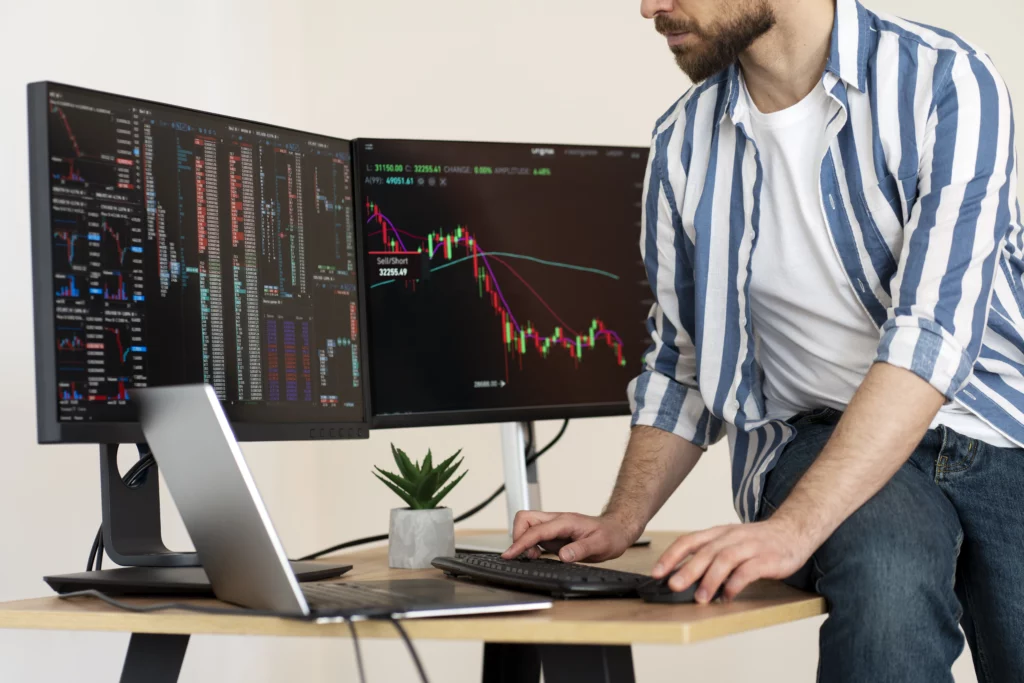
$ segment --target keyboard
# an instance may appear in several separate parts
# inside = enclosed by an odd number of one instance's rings
[[[388,591],[360,584],[331,582],[301,583],[300,588],[312,612],[332,612],[365,611],[367,615],[374,614],[387,614],[404,609],[409,602],[399,604],[399,597]]]
[[[498,555],[467,553],[449,557],[439,557],[432,561],[433,566],[456,578],[469,578],[483,583],[506,588],[548,594],[557,598],[582,597],[637,597],[639,586],[651,580],[649,576],[580,564],[563,562],[546,558],[505,560]]]

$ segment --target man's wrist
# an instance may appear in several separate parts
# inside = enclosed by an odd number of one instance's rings
[[[782,529],[785,534],[801,543],[816,549],[826,541],[834,527],[825,520],[818,516],[801,512],[800,506],[792,504],[792,500],[788,500],[767,520]]]
[[[622,527],[631,542],[635,542],[640,536],[646,526],[647,520],[643,519],[643,515],[636,511],[621,507],[609,505],[601,516],[604,519],[612,521]]]

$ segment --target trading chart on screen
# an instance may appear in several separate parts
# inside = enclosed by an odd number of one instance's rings
[[[643,321],[651,300],[639,254],[640,206],[647,153],[643,149],[383,140],[356,140],[357,163],[361,180],[360,221],[363,225],[366,255],[374,408],[377,415],[545,406],[622,404],[628,382],[637,375],[647,342]]]

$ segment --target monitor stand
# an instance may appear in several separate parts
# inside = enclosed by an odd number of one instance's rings
[[[136,486],[130,487],[122,481],[117,462],[118,444],[101,444],[100,449],[102,531],[106,554],[122,568],[69,575],[77,591],[87,587],[117,592],[129,583],[135,593],[151,588],[153,593],[176,594],[193,591],[198,583],[195,567],[202,567],[195,552],[171,552],[162,540],[158,468],[155,463],[145,472]],[[291,562],[298,580],[317,580],[339,575],[350,569],[349,565],[332,565],[321,562]],[[48,583],[55,587],[64,577],[47,577]],[[140,458],[145,449],[140,446]],[[201,587],[200,593],[208,591]]]
[[[540,493],[536,462],[526,464],[536,451],[537,443],[534,422],[501,423],[501,445],[507,507],[507,530],[503,532],[456,536],[457,551],[468,552],[502,553],[512,544],[512,531],[516,514],[522,510],[541,510]],[[651,540],[643,537],[636,541],[635,546],[648,546]]]

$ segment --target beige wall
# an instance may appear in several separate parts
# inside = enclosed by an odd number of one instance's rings
[[[0,426],[5,430],[0,452],[0,600],[45,594],[41,574],[80,570],[99,519],[98,467],[93,447],[37,447],[34,426],[24,84],[32,80],[51,79],[341,136],[363,135],[644,145],[654,120],[687,87],[661,42],[638,14],[638,0],[593,0],[589,2],[462,0],[202,0],[113,2],[48,0],[0,0],[0,210],[5,229],[1,260],[3,333],[0,337]],[[457,511],[470,506],[501,482],[497,426],[380,432],[364,443],[258,444],[244,448],[289,552],[297,555],[336,541],[385,530],[392,498],[368,473],[372,464],[386,463],[389,440],[413,451],[448,452],[463,446],[471,473],[449,501]],[[816,620],[687,648],[637,648],[636,665],[641,683],[680,681],[811,681],[815,671]],[[201,637],[192,641],[182,681],[334,681],[355,675],[349,642]],[[625,418],[573,422],[562,444],[541,462],[545,507],[596,512],[604,501],[628,432]],[[116,681],[126,635],[0,632],[0,681]],[[988,48],[1016,95],[1024,93],[1019,47],[1024,8],[1020,0],[890,0],[887,10],[952,29]],[[726,451],[717,446],[652,524],[657,529],[691,528],[732,521]],[[420,643],[433,681],[476,681],[481,657],[480,644]],[[396,643],[366,644],[370,681],[411,681],[412,669]],[[479,516],[479,525],[503,524],[504,506],[501,500]],[[167,536],[179,547],[188,543],[172,510]],[[956,680],[975,681],[968,661],[960,660]],[[542,424],[541,435],[550,435],[558,425]]]

